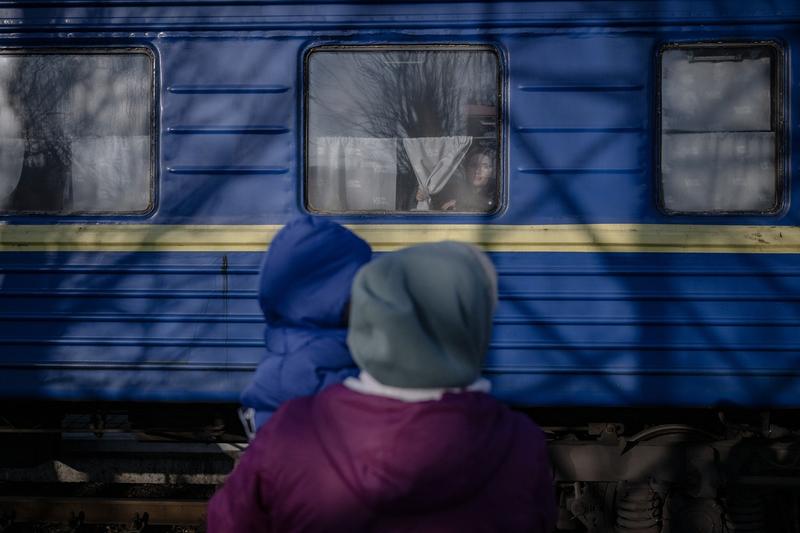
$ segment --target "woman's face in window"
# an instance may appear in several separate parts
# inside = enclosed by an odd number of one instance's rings
[[[494,173],[493,162],[486,154],[480,154],[471,158],[467,170],[468,178],[473,186],[478,187],[482,187],[488,184]]]

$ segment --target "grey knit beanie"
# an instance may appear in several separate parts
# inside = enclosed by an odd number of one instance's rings
[[[383,255],[364,266],[355,277],[352,290],[350,322],[347,341],[356,364],[384,385],[407,388],[438,388],[467,386],[477,379],[488,347],[496,298],[496,275],[489,259],[474,246],[450,241],[415,246]]]

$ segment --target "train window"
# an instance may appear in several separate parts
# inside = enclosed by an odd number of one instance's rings
[[[501,186],[499,151],[500,70],[498,56],[493,49],[479,46],[359,47],[316,47],[306,58],[306,207],[313,212],[460,212],[483,213],[497,211]]]
[[[660,182],[662,207],[669,213],[719,214],[772,213],[779,210],[782,184],[781,141],[782,123],[779,76],[779,49],[771,44],[728,44],[668,45],[661,52],[660,112]]]
[[[0,49],[0,214],[129,214],[146,212],[152,206],[153,168],[154,58],[147,50],[137,49],[54,49],[42,50]]]

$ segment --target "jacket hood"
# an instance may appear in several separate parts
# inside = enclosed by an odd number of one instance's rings
[[[338,474],[364,504],[375,510],[402,514],[440,509],[468,501],[480,491],[498,470],[508,454],[516,434],[515,419],[507,408],[486,394],[477,392],[445,394],[442,400],[412,403],[353,392],[340,385],[331,388],[314,398],[312,410],[312,423],[321,444]]]
[[[476,381],[488,347],[496,298],[496,274],[488,257],[473,246],[458,242],[447,241],[414,246],[379,257],[360,270],[353,284],[351,312],[347,341],[354,361],[382,384],[403,388],[439,388],[462,387]]]
[[[326,219],[304,216],[288,223],[277,233],[270,246],[261,270],[259,301],[268,325],[303,327],[343,327],[343,313],[349,298],[352,281],[359,268],[371,259],[371,249],[366,242],[344,227]]]

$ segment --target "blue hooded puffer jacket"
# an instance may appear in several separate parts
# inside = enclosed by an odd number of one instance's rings
[[[255,428],[261,427],[282,403],[292,398],[313,394],[358,373],[346,344],[347,329],[345,315],[353,279],[360,267],[371,259],[371,249],[367,243],[342,226],[328,220],[306,216],[290,222],[273,239],[261,270],[259,298],[266,321],[265,335],[266,355],[259,365],[253,380],[241,396],[243,406],[255,409]]]

